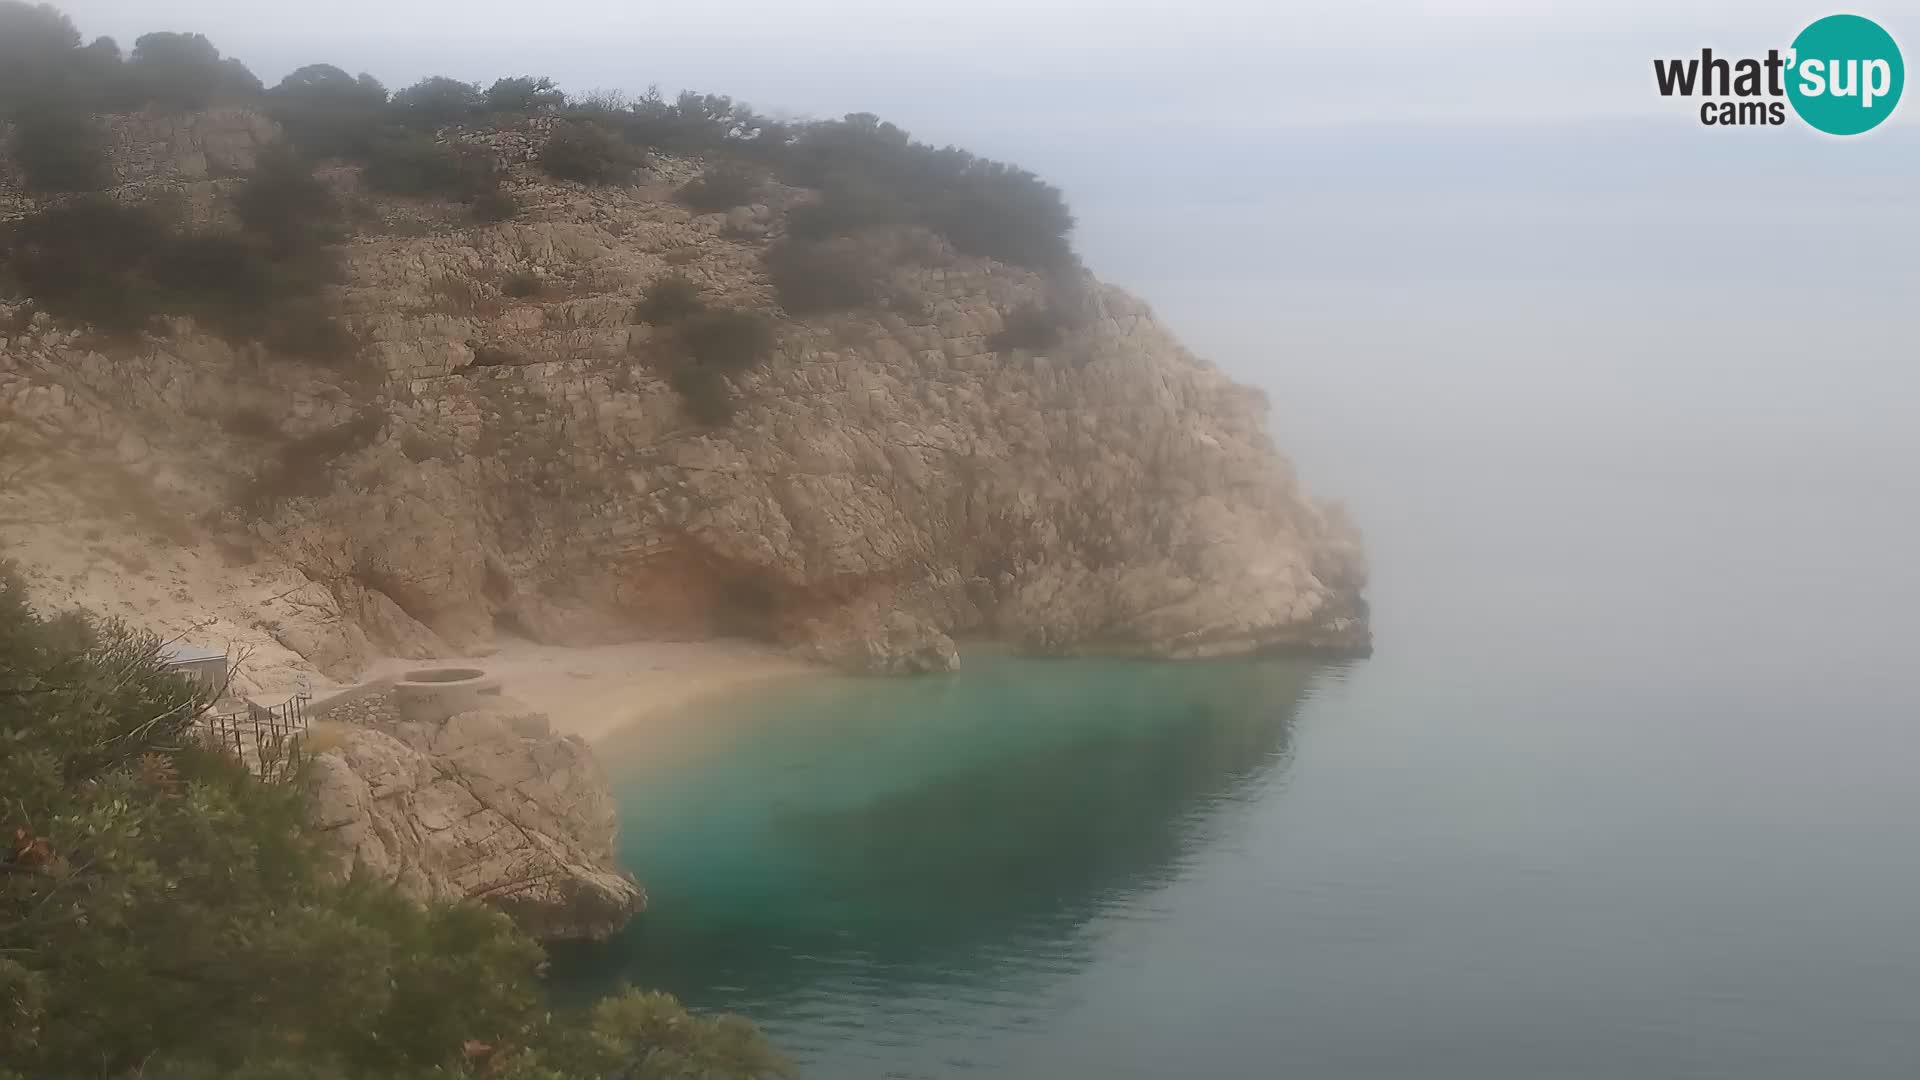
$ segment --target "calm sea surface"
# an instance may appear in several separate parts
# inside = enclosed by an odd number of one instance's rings
[[[1341,478],[1373,542],[1378,655],[1341,665],[1281,660],[1168,665],[972,657],[957,678],[821,681],[712,711],[687,738],[612,762],[623,812],[623,860],[650,885],[654,908],[609,951],[562,965],[569,985],[592,988],[622,977],[755,1018],[816,1077],[1047,1078],[1177,1077],[1456,1080],[1913,1078],[1920,1073],[1920,580],[1914,566],[1914,471],[1871,457],[1815,462],[1800,452],[1720,452],[1636,465],[1605,454],[1556,460],[1406,454]]]

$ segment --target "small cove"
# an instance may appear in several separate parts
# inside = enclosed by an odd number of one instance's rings
[[[815,1078],[1069,1080],[1182,1076],[1239,1080],[1524,1080],[1906,1078],[1920,1074],[1920,940],[1910,931],[1920,880],[1912,842],[1920,805],[1903,599],[1914,596],[1905,507],[1885,481],[1797,486],[1793,512],[1734,483],[1622,482],[1592,468],[1498,469],[1437,460],[1432,482],[1343,483],[1370,512],[1378,653],[1367,661],[1245,660],[1179,664],[970,656],[959,676],[904,680],[800,679],[710,701],[605,752],[622,813],[622,862],[648,885],[654,907],[610,946],[556,957],[556,987],[575,996],[627,980],[752,1017]],[[1851,538],[1850,560],[1806,561],[1838,528]]]

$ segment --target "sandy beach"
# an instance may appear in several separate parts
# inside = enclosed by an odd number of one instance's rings
[[[556,731],[600,742],[622,733],[644,731],[650,721],[664,721],[698,700],[776,682],[831,674],[831,668],[798,659],[775,647],[758,642],[730,639],[696,642],[640,642],[584,647],[551,646],[507,639],[490,655],[431,661],[383,660],[366,674],[368,680],[423,667],[479,667],[500,678],[504,693],[549,715]]]

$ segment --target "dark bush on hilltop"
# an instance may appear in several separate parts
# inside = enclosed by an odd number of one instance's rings
[[[65,56],[65,78],[61,97],[75,106],[99,113],[132,111],[145,104],[140,89],[130,75],[119,45],[111,37],[101,37]]]
[[[113,183],[107,136],[96,121],[79,111],[55,107],[25,109],[16,116],[9,150],[23,177],[27,190],[36,194],[102,191]]]
[[[802,212],[794,235],[816,238],[875,224],[920,224],[940,232],[960,251],[1036,268],[1060,268],[1073,261],[1068,239],[1074,221],[1059,191],[1025,170],[981,158],[953,147],[937,148],[912,141],[904,131],[869,114],[853,114],[842,120],[810,125],[803,129],[784,156],[783,176],[789,182],[823,191],[818,207]]]
[[[765,258],[766,268],[780,303],[789,314],[797,316],[864,307],[879,299],[879,269],[851,243],[829,241],[812,243],[790,239],[770,247]]]
[[[941,195],[931,200],[931,211],[925,223],[945,235],[957,250],[1029,267],[1055,270],[1073,261],[1067,237],[1074,223],[1060,192],[1025,170],[997,162],[974,158],[958,171]]]
[[[681,186],[675,193],[676,201],[699,213],[711,213],[723,211],[750,203],[760,179],[752,171],[738,166],[718,166],[708,168],[701,176]]]
[[[364,73],[356,78],[329,64],[312,64],[293,71],[267,94],[270,114],[280,123],[288,141],[311,156],[322,158],[365,158],[377,140],[388,101],[387,90],[375,79]]]
[[[82,37],[70,18],[50,5],[26,3],[21,0],[0,0],[0,117],[26,102],[61,96],[68,89],[69,69]]]
[[[751,108],[726,96],[684,91],[669,103],[654,88],[617,115],[622,129],[631,142],[678,154],[699,154],[716,151],[768,160],[782,151],[791,137],[790,127],[755,113]]]
[[[497,79],[485,93],[483,104],[487,112],[498,113],[531,114],[555,111],[566,105],[566,95],[557,89],[552,79],[547,77],[519,76]]]
[[[307,66],[291,74],[268,95],[273,115],[283,123],[289,140],[310,156],[345,158],[363,163],[362,180],[370,189],[388,194],[447,197],[475,204],[475,218],[484,221],[502,221],[515,215],[518,206],[499,189],[499,167],[492,154],[477,146],[445,145],[426,131],[477,117],[483,100],[476,86],[441,77],[429,78],[392,96],[390,103],[384,88],[370,76],[351,77],[339,68],[324,64]]]
[[[237,59],[222,59],[220,52],[203,34],[191,33],[155,32],[138,37],[126,65],[127,74],[142,100],[170,108],[199,110],[214,104],[258,98],[263,88],[259,80]]]
[[[329,882],[300,783],[263,783],[227,755],[203,748],[194,729],[203,700],[191,683],[161,666],[159,640],[76,615],[45,619],[33,611],[17,573],[0,565],[0,810],[0,1077],[225,1079],[372,1076],[402,1080],[486,1077],[501,1080],[744,1080],[787,1075],[791,1068],[737,1017],[694,1017],[665,995],[624,992],[578,1014],[553,1011],[539,990],[542,951],[502,915],[473,904],[414,904],[374,881]],[[296,442],[300,455],[329,460],[366,438],[366,423]]]
[[[731,127],[731,101],[723,97],[684,91],[672,102],[665,101],[656,88],[650,88],[646,94],[631,105],[626,129],[629,137],[642,145],[676,153],[694,153],[714,146],[724,139]]]
[[[681,339],[692,362],[700,367],[728,373],[744,371],[761,363],[771,354],[775,340],[771,322],[763,316],[739,310],[716,310],[697,313],[687,318],[680,326]]]
[[[622,184],[630,181],[635,173],[645,162],[645,154],[627,142],[616,132],[598,123],[573,121],[556,128],[541,151],[541,167],[552,177],[594,185]]]
[[[391,102],[393,114],[402,122],[428,131],[472,120],[482,112],[485,97],[478,86],[442,76],[432,76],[393,94]]]
[[[649,285],[642,300],[635,306],[634,315],[639,321],[660,326],[676,323],[703,310],[704,304],[700,298],[701,290],[698,284],[684,274],[672,273],[656,279]]]
[[[82,49],[79,34],[69,19],[50,6],[0,0],[0,115],[29,104],[53,104],[82,111],[126,111],[151,103],[167,108],[197,109],[216,104],[256,100],[262,85],[239,60],[225,57],[201,34],[162,32],[143,35],[123,63],[120,47],[110,38],[99,38]]]
[[[309,157],[358,161],[367,189],[390,194],[452,198],[471,204],[473,219],[488,223],[513,217],[520,207],[500,189],[501,166],[485,148],[439,143],[427,132],[491,115],[549,113],[563,118],[540,153],[540,166],[556,179],[592,184],[628,183],[646,162],[643,145],[722,160],[675,195],[698,213],[716,212],[749,203],[767,172],[820,194],[787,214],[787,239],[766,252],[767,269],[784,308],[799,315],[875,304],[883,290],[882,273],[855,245],[838,242],[876,226],[917,226],[940,234],[958,251],[1054,272],[1076,265],[1068,240],[1074,223],[1058,190],[1023,170],[959,150],[914,142],[905,131],[866,113],[800,126],[776,122],[725,96],[686,92],[669,101],[654,91],[635,101],[607,94],[570,104],[549,78],[527,75],[500,78],[486,88],[439,75],[389,96],[376,80],[319,63],[295,71],[263,97],[293,146]],[[81,49],[79,31],[58,11],[13,0],[0,0],[0,112],[18,120],[17,165],[33,191],[87,191],[108,182],[97,128],[89,128],[85,112],[151,101],[171,108],[260,97],[258,81],[199,34],[163,33],[143,35],[124,64],[108,38]],[[214,272],[243,247],[265,244],[274,266],[268,280],[276,297],[311,286],[312,269],[285,252],[314,245],[256,217],[236,237],[209,237],[178,256],[202,280],[230,279]],[[110,273],[98,287],[76,288],[51,306],[101,307],[73,297],[124,294],[134,312],[151,279],[136,288]],[[46,269],[29,256],[12,273],[17,281]],[[51,93],[64,111],[42,112]]]

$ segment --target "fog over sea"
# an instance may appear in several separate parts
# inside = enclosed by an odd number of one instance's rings
[[[1916,174],[1910,128],[1844,147],[1791,131],[1736,132],[1624,119],[1564,124],[1301,130],[1258,143],[1219,133],[1077,133],[1005,149],[1065,184],[1081,217],[1080,248],[1099,273],[1144,295],[1189,344],[1272,397],[1274,433],[1312,491],[1346,501],[1369,538],[1378,654],[1350,665],[1272,661],[1190,667],[976,660],[952,683],[842,684],[742,705],[721,727],[741,733],[683,758],[621,767],[628,856],[654,888],[656,910],[601,968],[664,982],[698,1003],[748,1010],[822,1077],[1306,1077],[1339,1080],[1902,1077],[1920,1074],[1920,861],[1920,692],[1911,675],[1920,597],[1920,383],[1912,368],[1915,202],[1895,181]]]

